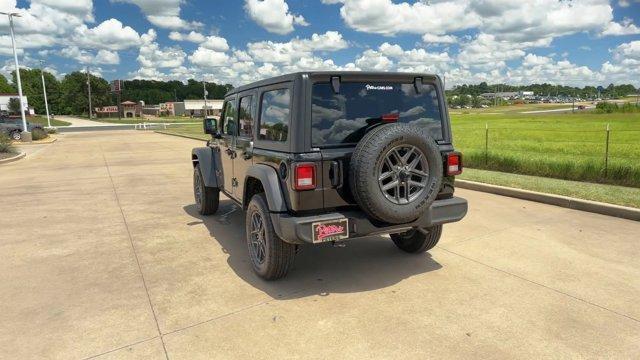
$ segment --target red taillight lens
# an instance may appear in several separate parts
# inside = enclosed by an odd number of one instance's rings
[[[447,156],[447,163],[446,174],[449,176],[458,175],[462,173],[462,154],[458,153],[449,153]]]
[[[308,190],[316,188],[315,173],[315,163],[301,163],[295,165],[294,170],[294,183],[293,185],[295,190]]]
[[[399,119],[399,114],[397,113],[390,113],[381,116],[382,121],[388,123],[393,122],[397,122]]]

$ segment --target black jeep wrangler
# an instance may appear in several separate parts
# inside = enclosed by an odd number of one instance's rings
[[[204,132],[213,135],[207,146],[193,149],[195,203],[203,216],[217,212],[220,191],[246,209],[246,239],[251,262],[257,274],[266,279],[282,278],[292,265],[297,245],[307,243],[335,242],[373,235],[388,234],[400,249],[410,253],[424,252],[436,246],[442,232],[442,224],[461,220],[467,212],[467,201],[454,196],[454,176],[462,172],[462,156],[453,149],[449,118],[440,79],[436,75],[397,73],[342,72],[305,72],[281,76],[236,88],[226,95],[220,120],[204,119]]]

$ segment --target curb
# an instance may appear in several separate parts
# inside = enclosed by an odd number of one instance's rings
[[[20,146],[28,145],[26,146],[33,145],[52,144],[58,140],[58,138],[51,138],[50,140],[44,141],[36,141],[21,143],[23,142],[17,142],[13,145]]]
[[[166,135],[174,136],[179,137],[206,142],[208,140],[206,140],[199,138],[186,135],[178,134],[171,133],[162,131],[153,131],[156,133]]]
[[[26,154],[25,152],[21,152],[21,153],[15,156],[9,158],[3,159],[0,160],[0,164],[3,164],[13,162],[23,158],[27,155]]]
[[[577,210],[595,213],[637,221],[640,221],[640,209],[575,198],[559,195],[555,195],[544,193],[501,186],[456,179],[455,186],[464,189],[485,192],[510,197],[548,204]]]

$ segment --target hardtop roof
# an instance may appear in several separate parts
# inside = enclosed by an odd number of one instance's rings
[[[360,77],[387,78],[395,80],[406,78],[410,78],[421,77],[433,81],[439,80],[439,76],[434,74],[420,73],[390,72],[377,72],[355,71],[307,71],[303,72],[297,72],[278,76],[258,81],[235,88],[228,92],[224,97],[259,87],[267,86],[290,81],[293,81],[297,78],[302,78],[303,75],[308,75],[309,77],[320,76],[332,76],[355,77]]]

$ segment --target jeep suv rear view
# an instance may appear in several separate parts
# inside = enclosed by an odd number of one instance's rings
[[[220,192],[246,209],[245,227],[247,247],[253,269],[260,276],[269,280],[283,277],[292,266],[297,247],[309,243],[337,242],[387,233],[399,249],[412,254],[427,251],[436,245],[442,235],[442,224],[461,220],[467,212],[467,201],[453,195],[453,176],[462,172],[462,155],[453,149],[449,120],[440,80],[437,76],[424,74],[349,72],[305,72],[281,76],[236,88],[226,95],[220,120],[204,119],[204,130],[213,137],[205,147],[193,149],[194,193],[199,213],[206,215],[217,212]]]

